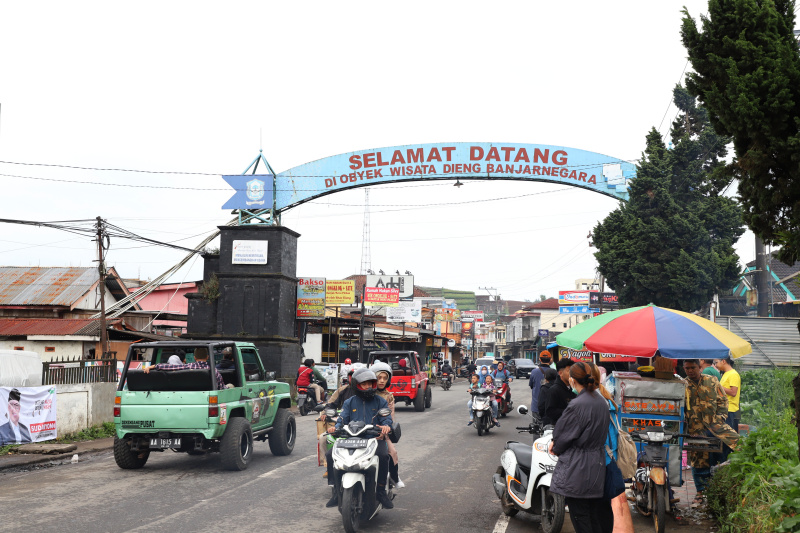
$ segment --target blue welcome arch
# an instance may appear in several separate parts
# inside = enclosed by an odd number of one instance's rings
[[[223,205],[223,209],[274,209],[276,214],[314,199],[348,189],[378,184],[434,180],[514,180],[558,183],[583,188],[624,201],[628,200],[628,181],[635,177],[636,169],[632,163],[605,155],[567,147],[532,144],[504,143],[431,143],[371,149],[336,155],[300,165],[278,174],[222,176],[237,192]]]

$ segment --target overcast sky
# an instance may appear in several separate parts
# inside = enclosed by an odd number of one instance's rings
[[[677,110],[668,103],[687,63],[679,37],[682,5],[695,17],[706,10],[706,1],[635,1],[603,2],[235,2],[40,2],[2,3],[0,19],[0,160],[31,165],[0,163],[3,218],[46,221],[103,218],[143,236],[191,247],[232,216],[220,207],[232,194],[219,174],[241,174],[261,148],[276,172],[324,157],[363,149],[434,142],[506,142],[547,144],[577,148],[632,161],[640,157],[647,131],[654,126],[665,134]],[[586,235],[618,204],[612,197],[557,184],[472,181],[457,189],[448,181],[370,186],[372,270],[414,272],[416,284],[474,291],[493,286],[506,299],[531,299],[573,288],[575,278],[594,278],[597,265]],[[361,260],[364,188],[327,196],[284,213],[283,224],[300,233],[298,275],[337,279],[358,272]],[[91,266],[96,253],[91,239],[51,229],[0,224],[0,265]],[[114,239],[108,259],[123,277],[154,278],[183,257],[180,251]],[[174,276],[173,281],[201,279],[201,258]],[[752,234],[745,234],[737,248],[743,263],[754,259]],[[82,170],[38,165],[56,165],[169,172],[157,173]]]

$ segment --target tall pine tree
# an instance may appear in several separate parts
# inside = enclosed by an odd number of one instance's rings
[[[708,16],[701,17],[702,33],[685,9],[681,35],[694,71],[687,76],[687,87],[709,111],[709,119],[718,133],[732,137],[736,156],[730,167],[739,173],[739,192],[747,225],[766,242],[780,245],[779,258],[790,265],[800,258],[800,56],[793,32],[795,25],[795,2],[791,0],[709,0]]]
[[[685,311],[693,311],[703,307],[718,289],[728,289],[738,278],[738,256],[732,248],[743,232],[741,212],[735,201],[721,194],[732,178],[723,161],[728,140],[717,135],[709,124],[707,113],[682,86],[674,89],[674,102],[681,112],[672,125],[671,133],[674,149],[667,149],[659,133],[654,128],[648,133],[643,157],[629,191],[630,199],[594,228],[593,239],[600,270],[625,306],[645,305],[649,303]]]

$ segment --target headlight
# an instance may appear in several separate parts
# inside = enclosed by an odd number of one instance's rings
[[[662,442],[664,441],[666,437],[665,433],[661,432],[647,432],[648,439],[653,442]]]

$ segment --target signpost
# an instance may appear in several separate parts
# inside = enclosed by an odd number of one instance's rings
[[[559,306],[589,305],[589,299],[590,291],[586,290],[576,290],[574,291],[559,291]]]
[[[352,280],[328,280],[326,284],[326,299],[325,304],[329,306],[352,305],[355,301],[355,282]]]
[[[585,305],[576,305],[572,306],[560,306],[559,310],[561,314],[590,314],[595,312],[599,312],[599,308],[591,308]]]
[[[603,292],[596,292],[592,291],[590,294],[589,304],[593,307],[601,307],[616,308],[620,307],[617,293]]]
[[[414,288],[414,279],[413,275],[366,275],[366,287],[397,289],[399,292],[399,297],[403,299],[413,298]]]
[[[298,279],[297,292],[296,319],[312,319],[324,318],[325,314],[325,278],[314,278],[302,277]]]

